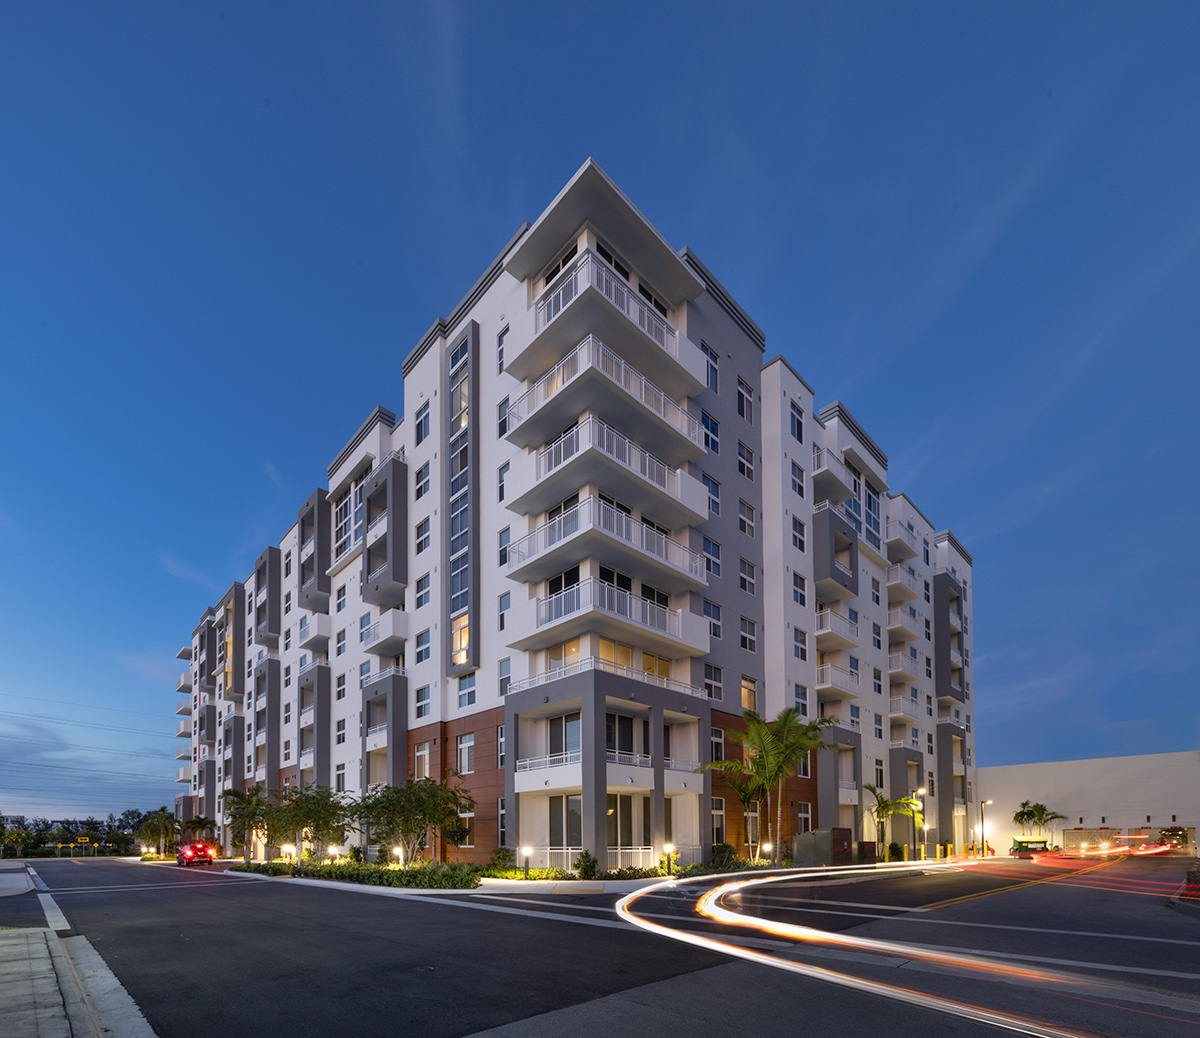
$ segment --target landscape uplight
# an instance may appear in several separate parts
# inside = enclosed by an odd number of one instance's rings
[[[331,844],[328,848],[329,855],[335,859],[338,857],[338,850],[337,846]]]
[[[286,858],[294,858],[296,849],[295,845],[288,844],[281,847],[282,852]]]
[[[672,871],[671,857],[675,849],[674,845],[668,842],[664,844],[664,853],[666,861],[666,867],[667,875],[670,876]]]
[[[761,851],[763,855],[770,855],[773,845],[769,842],[764,842],[761,846]]]
[[[396,846],[391,849],[396,856],[400,864],[403,865],[403,846]]]
[[[529,846],[522,846],[520,850],[524,860],[524,878],[527,882],[529,878],[529,863],[533,849]]]

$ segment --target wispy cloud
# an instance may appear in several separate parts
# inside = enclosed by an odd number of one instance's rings
[[[193,567],[167,552],[160,550],[157,554],[157,560],[166,573],[185,582],[194,584],[210,590],[217,589],[218,585],[209,575],[198,569]]]
[[[287,485],[273,464],[266,462],[263,466],[263,470],[269,480],[279,489],[287,489]]]

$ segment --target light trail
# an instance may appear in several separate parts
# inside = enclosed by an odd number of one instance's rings
[[[1086,999],[1085,993],[1111,993],[1111,986],[1086,978],[1009,964],[980,957],[926,949],[892,941],[874,940],[748,917],[724,907],[722,900],[752,887],[798,879],[814,879],[884,871],[870,865],[841,869],[806,869],[760,877],[734,879],[708,891],[697,900],[696,912],[716,922],[770,934],[803,943],[833,945],[865,952],[901,957],[982,973],[995,979],[1036,984],[1063,994],[1062,988],[1073,989]],[[1086,1038],[1086,1033],[1017,1015],[877,981],[873,981],[737,945],[712,936],[677,931],[634,913],[630,906],[643,897],[678,890],[679,880],[666,880],[623,897],[616,905],[617,914],[629,923],[665,937],[810,978],[1020,1033],[1048,1038]],[[939,864],[926,862],[919,864],[922,871],[957,871],[960,863]],[[719,880],[740,874],[727,874],[706,879]],[[915,867],[911,862],[904,867],[911,871]]]

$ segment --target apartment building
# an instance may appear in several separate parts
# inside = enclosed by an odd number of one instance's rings
[[[359,795],[378,784],[459,772],[476,801],[459,857],[485,861],[497,845],[534,847],[533,864],[569,865],[583,848],[611,867],[652,864],[671,842],[690,860],[767,827],[765,805],[744,805],[701,763],[743,754],[736,738],[746,707],[770,718],[786,706],[835,719],[823,749],[787,783],[782,835],[836,825],[873,840],[866,782],[896,798],[924,788],[929,840],[965,840],[973,774],[970,602],[971,556],[948,530],[937,530],[908,497],[888,487],[887,457],[840,401],[817,409],[812,389],[782,356],[765,361],[765,335],[690,249],[674,250],[600,168],[589,159],[534,224],[522,227],[448,318],[438,320],[402,362],[404,420],[378,406],[339,453],[286,532],[202,617],[179,655],[191,665],[179,682],[181,811],[220,818],[222,790],[261,784],[275,790],[316,783]]]

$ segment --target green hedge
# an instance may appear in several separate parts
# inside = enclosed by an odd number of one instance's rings
[[[321,863],[303,860],[299,862],[256,862],[231,866],[230,871],[252,872],[265,875],[323,879],[368,885],[412,888],[467,889],[479,886],[479,876],[469,865],[457,863],[435,863],[417,864],[406,871],[391,865],[368,864],[345,861]]]

